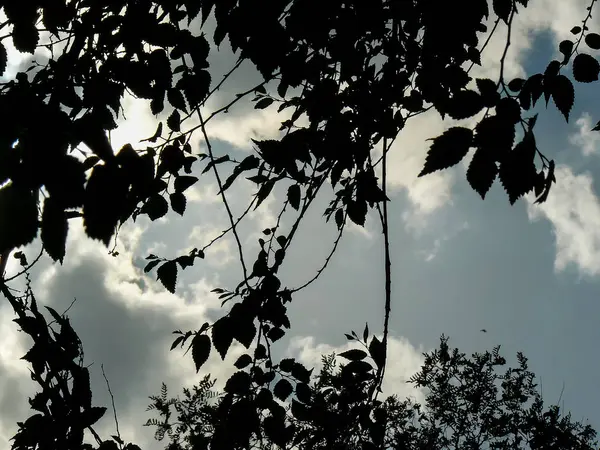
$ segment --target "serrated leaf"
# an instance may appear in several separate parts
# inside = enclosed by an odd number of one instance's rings
[[[177,109],[174,109],[167,119],[167,125],[169,129],[175,132],[179,132],[180,130],[180,124],[181,118],[179,113]]]
[[[360,226],[364,226],[365,224],[367,212],[368,211],[367,202],[363,200],[350,200],[347,205],[346,211],[349,218],[356,224]]]
[[[279,380],[276,384],[274,388],[273,393],[276,397],[282,401],[285,401],[293,392],[293,388],[291,384],[288,380],[283,378]]]
[[[494,13],[501,19],[506,23],[508,23],[509,18],[512,8],[512,0],[493,0],[492,4]]]
[[[509,197],[510,204],[514,204],[517,199],[534,189],[537,174],[534,162],[536,147],[534,136],[529,130],[524,137],[506,157],[502,160],[499,170],[499,177],[501,182]]]
[[[243,354],[238,358],[234,364],[234,366],[238,369],[243,369],[252,363],[252,358],[251,356],[247,354]]]
[[[172,106],[177,109],[181,110],[185,112],[187,110],[186,107],[185,99],[181,91],[175,88],[170,88],[167,92],[167,99]]]
[[[289,187],[287,193],[287,198],[290,204],[295,210],[299,210],[301,197],[301,192],[300,185],[298,184],[294,184]]]
[[[14,24],[12,32],[13,43],[15,48],[21,52],[34,54],[39,40],[39,33],[34,23],[28,21],[26,22],[20,22]]]
[[[106,411],[107,407],[92,407],[84,411],[81,415],[81,420],[85,427],[88,427],[94,424],[103,417]]]
[[[473,141],[473,133],[471,129],[460,127],[452,127],[439,136],[433,139],[433,143],[429,149],[424,167],[419,176],[420,177],[433,172],[451,167],[459,163],[466,155]]]
[[[177,273],[178,269],[175,261],[167,261],[158,268],[157,273],[157,278],[170,293],[175,293],[175,289],[177,277]]]
[[[192,356],[196,369],[197,373],[206,362],[210,354],[211,346],[211,341],[209,337],[205,334],[197,333],[194,337],[191,344]]]
[[[168,203],[165,198],[158,194],[153,194],[155,195],[150,196],[140,211],[143,214],[147,214],[150,219],[154,221],[162,217],[167,214],[168,210]]]
[[[183,215],[185,211],[186,207],[186,198],[184,194],[180,192],[176,192],[169,195],[172,210],[181,215]]]
[[[575,94],[573,86],[570,80],[565,75],[557,75],[552,81],[552,97],[556,106],[568,122],[569,118],[569,114],[573,105]]]
[[[374,336],[369,345],[369,351],[370,355],[373,359],[378,368],[380,368],[384,365],[385,359],[385,350],[382,342],[375,336]]]
[[[449,102],[447,106],[446,111],[451,118],[458,120],[465,119],[474,116],[483,109],[484,105],[482,97],[479,93],[471,90],[464,90],[456,93]]]
[[[151,270],[161,262],[161,260],[156,259],[151,261],[145,266],[144,271],[146,273],[150,272]]]
[[[487,107],[493,107],[500,98],[500,95],[497,90],[497,86],[495,82],[490,79],[485,79],[479,78],[475,80],[483,101],[483,104]]]
[[[226,180],[223,184],[222,190],[225,191],[230,187],[238,176],[245,171],[254,169],[258,167],[260,163],[259,158],[254,155],[249,155],[237,165],[234,169],[232,173]]]
[[[486,154],[485,150],[479,148],[475,153],[469,165],[466,176],[468,182],[473,189],[484,199],[487,193],[491,187],[497,175],[498,171],[496,162]]]
[[[585,43],[592,49],[596,50],[600,49],[600,35],[596,33],[588,33],[585,37]]]
[[[264,109],[271,105],[274,101],[274,99],[269,97],[264,97],[255,104],[254,108],[257,109]]]
[[[350,349],[350,350],[340,353],[339,356],[349,360],[352,361],[356,361],[361,360],[367,357],[367,353],[365,351],[357,349]]]
[[[600,65],[595,57],[580,52],[573,60],[573,75],[575,80],[579,82],[588,83],[598,80],[598,78],[600,71]]]
[[[511,80],[508,84],[508,88],[513,92],[519,92],[522,88],[525,82],[526,81],[520,78],[516,78]]]
[[[3,76],[5,71],[6,71],[8,59],[7,61],[7,52],[5,47],[0,41],[0,76]]]
[[[64,208],[60,207],[54,199],[50,196],[44,200],[44,206],[42,215],[41,230],[41,237],[44,249],[54,261],[58,261],[62,264],[65,254],[68,225],[66,214]]]
[[[38,228],[38,213],[35,198],[30,191],[18,188],[13,185],[10,185],[0,188],[0,231],[0,255],[8,250],[28,244],[36,237]]]
[[[175,178],[174,184],[174,188],[176,192],[183,192],[193,185],[194,184],[199,180],[197,177],[191,176],[182,175]]]
[[[231,394],[243,395],[247,393],[250,388],[251,384],[251,380],[250,376],[247,372],[239,371],[235,373],[228,379],[224,388],[224,391]]]
[[[229,317],[225,316],[218,320],[213,324],[212,331],[212,340],[213,344],[224,361],[228,350],[233,340],[233,331]]]

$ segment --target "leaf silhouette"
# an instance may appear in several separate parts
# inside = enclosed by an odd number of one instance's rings
[[[495,161],[487,155],[485,149],[477,149],[467,171],[467,180],[470,185],[483,199],[491,187],[498,173],[498,168]]]
[[[588,54],[580,53],[573,59],[573,75],[575,80],[579,82],[588,83],[599,80],[600,66],[596,58]]]
[[[170,201],[172,210],[181,215],[183,215],[185,211],[186,207],[186,198],[184,194],[180,192],[176,192],[171,194],[170,195]]]
[[[585,43],[592,49],[596,50],[600,49],[600,35],[596,33],[589,33],[585,35]]]
[[[508,23],[509,18],[512,8],[512,0],[493,0],[492,4],[494,13],[501,19],[506,23]]]
[[[300,185],[298,184],[294,184],[289,187],[287,193],[287,198],[291,206],[296,210],[298,210],[300,206],[301,194]]]
[[[170,293],[175,293],[175,289],[177,277],[177,271],[178,271],[176,262],[174,261],[168,261],[163,264],[158,268],[157,273],[157,278]]]
[[[0,76],[3,76],[5,71],[6,71],[8,59],[7,61],[7,52],[5,46],[0,41]]]
[[[352,349],[347,351],[346,351],[339,354],[339,356],[349,360],[354,361],[361,360],[367,357],[367,353],[362,350],[356,349]]]
[[[175,108],[172,112],[167,119],[167,125],[169,129],[175,132],[179,132],[180,130],[180,120],[181,120],[179,112]]]
[[[67,218],[64,209],[57,204],[52,197],[47,197],[44,201],[44,206],[42,215],[41,230],[41,237],[44,249],[54,261],[58,261],[62,264],[65,254],[65,250],[68,228]]]
[[[194,184],[199,180],[197,177],[191,176],[182,175],[175,178],[174,187],[175,191],[178,192],[183,192],[193,185]]]
[[[452,127],[439,136],[433,139],[433,143],[429,149],[424,167],[418,177],[420,177],[436,171],[445,169],[454,166],[465,157],[473,141],[473,134],[472,130],[462,127]]]
[[[30,191],[19,188],[12,184],[0,188],[0,231],[0,254],[8,250],[25,245],[33,241],[37,234],[38,226],[38,214],[36,201],[34,195]]]
[[[212,340],[213,344],[217,350],[223,360],[224,360],[228,350],[230,346],[233,341],[233,331],[231,327],[231,323],[229,317],[225,316],[218,320],[213,324],[212,331]]]
[[[293,392],[293,388],[291,384],[288,380],[284,379],[280,379],[276,384],[274,388],[273,393],[276,397],[282,401],[285,401]]]
[[[194,337],[191,344],[192,350],[192,358],[194,362],[196,369],[197,373],[209,358],[211,347],[211,341],[209,337],[205,334],[201,334],[197,333]]]
[[[574,103],[575,94],[573,86],[570,80],[565,75],[559,75],[552,80],[552,97],[556,106],[564,116],[568,123],[569,114]]]

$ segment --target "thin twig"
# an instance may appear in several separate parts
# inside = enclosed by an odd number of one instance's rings
[[[43,254],[43,248],[42,246],[38,255],[31,264],[30,264],[25,268],[16,274],[11,277],[10,277],[1,281],[5,283],[13,280],[27,272],[37,263]],[[0,264],[3,264],[2,269],[4,269],[4,264],[5,266],[7,259],[8,261],[8,256],[11,252],[8,252],[4,255],[2,255],[2,261]]]
[[[111,400],[116,429],[116,434],[119,439],[119,441],[122,441],[119,428],[119,424],[115,405],[114,396],[111,389],[109,381],[105,373],[103,364],[101,364],[101,369],[103,377],[104,377]]]

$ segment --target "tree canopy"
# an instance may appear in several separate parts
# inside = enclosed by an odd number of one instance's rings
[[[431,391],[424,406],[397,399],[377,400],[387,361],[391,294],[391,265],[387,205],[388,154],[395,139],[414,117],[433,109],[450,124],[440,136],[433,136],[420,177],[451,168],[472,153],[465,180],[483,199],[497,179],[512,204],[531,192],[541,204],[551,195],[555,165],[536,144],[537,103],[556,108],[568,122],[575,99],[575,85],[599,80],[600,64],[588,51],[600,49],[600,35],[587,27],[596,0],[591,1],[581,23],[572,25],[572,39],[559,43],[562,60],[550,60],[544,72],[508,80],[503,71],[515,17],[529,5],[527,0],[470,0],[462,2],[371,0],[318,1],[314,0],[28,0],[3,4],[5,35],[0,37],[0,72],[8,73],[8,45],[39,57],[0,84],[0,274],[12,251],[41,239],[42,252],[61,264],[68,255],[69,222],[81,219],[87,236],[110,246],[121,224],[145,216],[154,222],[172,212],[183,215],[187,209],[186,191],[203,176],[214,176],[230,226],[222,235],[232,234],[237,244],[242,277],[237,285],[215,289],[224,306],[221,318],[189,331],[178,330],[171,349],[187,348],[198,372],[214,350],[224,359],[234,340],[249,350],[235,362],[236,370],[213,404],[209,377],[181,400],[168,401],[165,390],[152,401],[167,422],[151,422],[172,439],[171,448],[480,448],[591,448],[594,433],[553,407],[545,411],[522,354],[518,366],[500,377],[493,371],[504,363],[497,350],[470,358],[449,349],[444,339],[412,382]],[[309,368],[290,358],[275,362],[270,349],[293,325],[286,309],[296,293],[322,275],[348,222],[363,226],[370,210],[379,216],[385,240],[385,300],[383,334],[347,337],[365,346],[339,355],[347,361],[338,371],[330,358],[316,379]],[[48,307],[43,315],[30,288],[16,295],[5,278],[0,287],[17,314],[16,324],[34,340],[25,360],[31,364],[32,379],[43,389],[29,401],[35,414],[21,424],[14,441],[14,449],[81,448],[85,429],[91,432],[99,449],[137,449],[117,438],[104,440],[91,428],[106,410],[92,404],[88,372],[79,340],[67,317]],[[330,255],[312,279],[296,286],[283,286],[278,274],[303,218],[325,186],[333,188],[323,215],[339,232]],[[257,108],[276,110],[281,118],[278,139],[253,140],[254,151],[239,162],[229,155],[216,156],[206,128],[213,119],[245,101]],[[268,198],[276,187],[287,192],[276,223],[263,231],[253,263],[247,260],[237,229],[244,217]],[[123,116],[125,94],[148,101],[157,123],[145,141],[113,148],[109,137]],[[194,248],[184,255],[147,255],[146,274],[154,271],[168,292],[176,291],[178,273],[204,260],[206,248]],[[260,74],[261,82],[213,109],[210,100],[242,63],[251,63]],[[497,79],[470,77],[495,31],[508,31]],[[234,217],[226,194],[242,177],[253,183],[256,192],[242,217]],[[220,79],[213,78],[208,55],[226,42],[239,59]],[[169,426],[169,406],[175,406],[181,426]],[[281,229],[282,214],[294,216],[290,227]],[[24,274],[33,265],[18,251]]]

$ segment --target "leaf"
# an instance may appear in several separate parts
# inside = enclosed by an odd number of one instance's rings
[[[194,184],[199,180],[197,177],[191,176],[182,175],[177,177],[176,176],[174,183],[174,188],[176,192],[183,192],[193,185]]]
[[[284,401],[293,393],[293,388],[291,384],[287,379],[284,378],[279,380],[276,384],[274,388],[273,393],[276,397],[282,401]]]
[[[181,91],[175,88],[171,88],[167,90],[167,99],[172,106],[177,109],[181,110],[185,112],[187,110],[186,107],[185,99]]]
[[[251,170],[256,168],[259,166],[260,162],[259,158],[254,155],[249,155],[236,166],[235,167],[232,173],[226,180],[223,184],[222,191],[226,191],[233,183],[238,176],[245,171]]]
[[[368,323],[366,323],[365,326],[363,333],[363,340],[366,344],[367,338],[368,340],[369,332]]]
[[[582,30],[583,29],[579,26],[574,26],[570,31],[571,33],[575,35],[579,34]]]
[[[209,337],[205,334],[197,333],[194,337],[191,343],[192,351],[192,358],[194,362],[196,369],[197,373],[206,362],[210,354],[211,346],[211,341]]]
[[[508,23],[509,18],[512,8],[512,0],[493,0],[492,5],[493,3],[493,10],[496,15],[506,23]]]
[[[339,354],[339,356],[349,360],[352,361],[356,361],[361,360],[367,357],[367,353],[365,351],[357,349],[353,349],[346,351]]]
[[[65,255],[65,251],[68,228],[67,218],[64,209],[59,206],[51,196],[44,199],[44,206],[42,215],[41,232],[41,237],[44,249],[54,261],[58,261],[62,264]]]
[[[566,64],[570,58],[571,55],[573,50],[574,44],[574,42],[570,40],[564,40],[560,42],[559,46],[559,50],[564,56],[563,63]]]
[[[499,178],[509,197],[510,204],[514,204],[517,199],[534,189],[537,174],[534,162],[536,150],[536,146],[534,137],[532,131],[527,131],[523,139],[515,147],[502,161],[499,170]]]
[[[308,384],[298,382],[300,383],[297,383],[295,388],[296,396],[300,401],[306,404],[310,403],[310,402],[312,398],[312,393],[310,388]]]
[[[236,372],[228,379],[224,388],[224,391],[231,394],[244,395],[249,391],[251,384],[251,380],[250,376],[247,372],[239,371]]]
[[[569,118],[569,114],[573,105],[575,95],[573,86],[570,80],[565,75],[557,75],[552,81],[552,97],[556,106],[564,116],[568,123]]]
[[[12,184],[1,188],[0,189],[0,255],[8,250],[28,244],[34,240],[37,234],[38,226],[38,214],[36,201],[33,193],[27,190],[16,187]]]
[[[252,363],[252,357],[248,354],[243,354],[238,358],[234,364],[234,366],[238,369],[243,369]]]
[[[477,92],[469,90],[463,90],[456,93],[449,102],[446,111],[450,117],[457,120],[469,118],[477,114],[484,106],[482,96]]]
[[[5,71],[6,71],[8,59],[7,61],[7,52],[5,47],[0,41],[0,76],[3,76]]]
[[[151,261],[145,266],[144,271],[146,273],[150,272],[153,268],[161,262],[161,260],[156,259]]]
[[[478,89],[481,95],[484,106],[489,107],[493,107],[497,102],[500,98],[500,94],[498,92],[496,83],[490,79],[486,79],[478,78],[476,82]]]
[[[600,65],[595,57],[580,52],[573,60],[573,75],[575,80],[579,82],[588,83],[598,80],[598,78],[600,71]]]
[[[14,23],[12,35],[14,47],[21,52],[34,54],[39,40],[39,33],[34,23],[26,22],[20,22]]]
[[[508,84],[508,88],[512,91],[515,92],[519,92],[522,88],[525,82],[526,81],[520,78],[514,78],[516,79],[512,79]]]
[[[313,418],[310,411],[309,407],[299,402],[292,398],[291,410],[293,417],[300,421],[311,421]]]
[[[382,367],[385,361],[385,350],[382,342],[378,340],[378,339],[375,335],[369,345],[369,352],[374,361],[378,368]]]
[[[222,317],[213,324],[212,331],[212,340],[213,344],[224,361],[228,350],[233,340],[233,332],[230,319],[226,316]]]
[[[585,37],[585,43],[592,49],[596,50],[600,49],[600,35],[596,33],[588,33]]]
[[[174,261],[168,261],[163,264],[158,268],[157,273],[157,278],[170,293],[175,293],[175,289],[177,276],[177,271],[178,271],[176,262]]]
[[[477,149],[469,165],[466,176],[467,180],[470,185],[483,199],[491,187],[498,173],[498,168],[494,159],[489,157],[484,149]]]
[[[346,211],[350,219],[356,224],[360,226],[364,226],[365,224],[367,212],[368,211],[367,202],[363,200],[350,200],[347,205]]]
[[[290,204],[295,210],[299,210],[301,197],[301,192],[300,185],[298,184],[294,184],[289,187],[288,190],[287,194],[287,198]]]
[[[163,127],[163,123],[161,122],[159,122],[156,130],[154,134],[150,137],[142,140],[141,142],[148,141],[152,143],[155,143],[160,136],[161,138]]]
[[[180,115],[177,109],[174,109],[167,119],[167,125],[171,130],[175,132],[179,132],[180,130],[180,122],[181,120]]]
[[[170,201],[172,210],[181,215],[183,215],[185,211],[186,207],[186,198],[184,194],[180,192],[176,192],[171,194],[170,195]]]
[[[107,407],[92,407],[84,411],[81,415],[81,420],[86,428],[92,425],[102,418],[106,411]]]
[[[471,129],[460,127],[452,127],[439,136],[433,139],[433,143],[429,149],[424,167],[419,176],[420,177],[436,171],[445,169],[453,166],[460,162],[466,155],[473,141],[473,133]]]
[[[254,108],[257,109],[264,109],[271,105],[274,101],[274,99],[269,97],[264,97],[255,104]]]
[[[167,214],[168,210],[168,205],[167,200],[158,194],[153,194],[155,195],[150,196],[140,211],[143,214],[147,214],[150,219],[154,221],[162,217]]]

